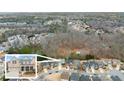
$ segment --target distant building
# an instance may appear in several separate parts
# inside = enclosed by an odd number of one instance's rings
[[[68,71],[67,73],[66,71],[61,74],[61,79],[64,80],[69,80],[70,75]]]
[[[0,53],[4,52],[6,49],[4,47],[0,46]]]
[[[0,58],[0,66],[2,66],[3,68],[4,64],[4,58]]]

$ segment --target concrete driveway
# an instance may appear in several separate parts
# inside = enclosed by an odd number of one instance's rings
[[[19,77],[19,72],[17,71],[13,71],[6,73],[6,77]]]

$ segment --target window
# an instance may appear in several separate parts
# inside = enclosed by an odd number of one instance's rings
[[[31,62],[27,62],[30,64],[31,64]]]
[[[12,61],[12,64],[16,64],[16,61]]]
[[[33,66],[30,66],[30,71],[33,71]]]
[[[24,71],[24,67],[22,65],[21,70],[22,71]]]
[[[29,71],[29,66],[26,66],[26,71]]]

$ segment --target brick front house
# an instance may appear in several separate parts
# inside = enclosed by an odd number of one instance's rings
[[[24,57],[20,59],[21,58],[12,57],[11,61],[7,62],[6,66],[7,68],[6,67],[8,73],[9,72],[18,72],[19,75],[21,75],[25,73],[26,72],[35,72],[35,65],[36,61],[35,63],[35,58],[31,58],[33,59],[26,57]]]

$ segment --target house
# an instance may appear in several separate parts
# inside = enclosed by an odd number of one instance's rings
[[[22,76],[26,73],[28,72],[32,72],[33,73],[34,72],[35,74],[35,65],[36,61],[35,63],[35,57],[21,56],[23,57],[19,56],[21,57],[12,56],[9,60],[8,62],[7,60],[6,67],[6,72],[9,73],[13,73],[17,75],[15,76]]]
[[[0,66],[2,66],[3,68],[4,64],[4,57],[2,58],[0,58]]]
[[[0,58],[0,77],[1,79],[4,75],[4,65],[3,60],[4,59]]]
[[[72,73],[69,79],[71,81],[79,81],[80,75],[79,73],[74,73],[76,72]]]
[[[4,67],[5,55],[4,53],[0,53],[0,66],[3,67]]]
[[[0,53],[4,52],[6,49],[4,47],[0,46]]]
[[[63,73],[62,71],[61,78],[63,80],[69,80],[70,74],[69,72],[64,71]]]

